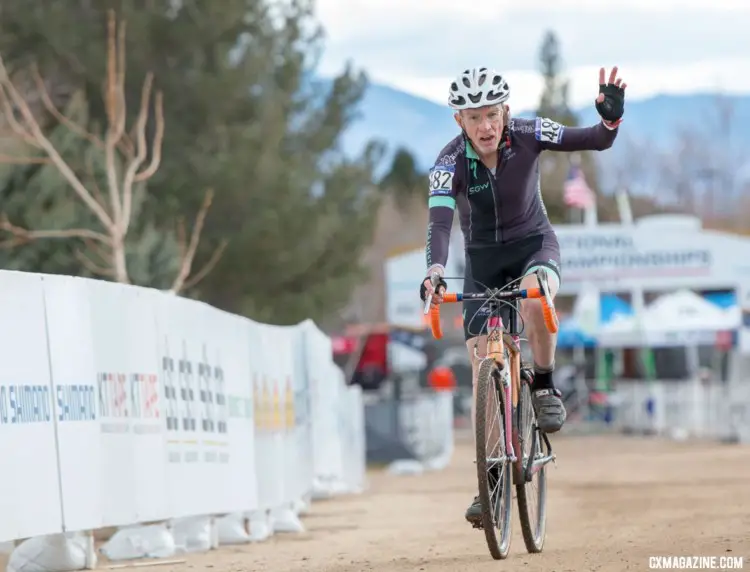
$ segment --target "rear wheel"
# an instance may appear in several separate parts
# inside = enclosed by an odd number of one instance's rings
[[[537,426],[535,413],[531,399],[530,383],[531,377],[528,372],[522,370],[522,381],[517,408],[514,416],[516,421],[514,445],[518,459],[515,464],[516,490],[519,517],[525,545],[529,553],[538,553],[542,551],[546,534],[546,500],[547,496],[546,465],[535,473],[529,482],[525,481],[526,468],[535,460],[550,455],[546,448],[546,442]]]
[[[485,358],[480,362],[477,378],[477,393],[475,429],[476,445],[476,460],[480,500],[482,512],[482,525],[490,553],[495,560],[504,559],[509,555],[511,537],[512,469],[511,463],[506,457],[503,400],[497,365],[493,358]]]

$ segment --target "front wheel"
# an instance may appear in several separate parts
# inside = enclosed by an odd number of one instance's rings
[[[535,461],[550,454],[546,450],[546,442],[537,426],[535,413],[531,399],[530,379],[522,380],[516,413],[516,439],[514,445],[517,451],[516,474],[516,489],[519,517],[525,545],[528,553],[540,553],[543,549],[546,533],[546,505],[547,493],[546,466],[542,466],[532,477],[529,483],[525,481],[526,468]],[[521,372],[523,377],[526,372]]]
[[[505,441],[503,398],[497,364],[492,358],[486,358],[479,365],[477,379],[477,395],[475,416],[476,460],[480,500],[482,511],[482,525],[489,550],[493,558],[498,560],[507,558],[510,549],[511,533],[512,483],[511,464],[507,457]]]

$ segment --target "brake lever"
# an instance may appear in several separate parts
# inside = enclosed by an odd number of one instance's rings
[[[546,273],[540,269],[536,269],[536,274],[539,285],[543,295],[548,305],[552,306],[552,300],[551,295],[549,290],[549,286]]]
[[[423,313],[426,315],[429,313],[433,296],[432,292],[426,297],[424,309]],[[436,286],[439,281],[440,276],[438,273],[434,273],[430,276],[430,280],[433,287],[433,293],[436,287]]]
[[[429,312],[432,300],[432,293],[426,297],[425,303],[424,310],[423,312],[426,316]]]

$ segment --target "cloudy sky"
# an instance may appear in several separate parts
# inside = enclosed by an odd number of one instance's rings
[[[560,39],[566,72],[571,81],[571,96],[574,106],[592,101],[597,92],[598,67],[618,65],[631,97],[640,98],[659,93],[679,93],[720,90],[731,93],[750,93],[750,0],[465,0],[317,0],[318,17],[326,29],[326,48],[319,72],[329,76],[339,71],[348,59],[367,71],[371,79],[446,104],[448,83],[464,68],[482,65],[498,69],[507,76],[511,87],[511,107],[524,110],[536,104],[541,87],[537,65],[540,42],[545,31],[553,28]]]

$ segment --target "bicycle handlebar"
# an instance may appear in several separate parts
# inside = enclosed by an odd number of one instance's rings
[[[549,333],[557,333],[559,325],[558,318],[554,306],[548,303],[547,298],[542,288],[534,288],[511,290],[492,290],[485,293],[443,293],[441,303],[455,303],[467,300],[501,300],[510,301],[518,299],[540,299],[545,325]],[[430,322],[433,338],[442,339],[439,304],[430,306]],[[431,304],[431,297],[426,303]]]

